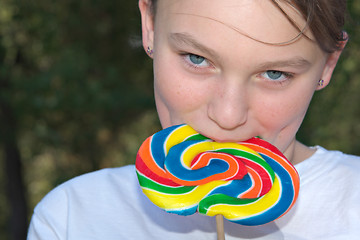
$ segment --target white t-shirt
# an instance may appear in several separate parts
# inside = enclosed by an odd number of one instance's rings
[[[29,240],[41,239],[46,240],[60,239],[79,240],[92,240],[147,239],[182,240],[186,239],[201,240],[216,239],[216,227],[215,218],[197,214],[185,217],[165,212],[151,203],[141,190],[138,184],[134,166],[130,165],[125,167],[102,170],[77,177],[59,186],[49,193],[36,207],[31,222],[28,235]],[[360,157],[348,155],[335,151],[329,151],[317,146],[317,152],[308,159],[295,166],[300,174],[300,191],[298,201],[289,213],[276,221],[261,226],[247,227],[224,220],[226,240],[241,239],[283,239],[298,240],[302,239],[351,240],[360,239]]]

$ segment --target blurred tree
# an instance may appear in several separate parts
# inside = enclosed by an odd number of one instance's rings
[[[12,239],[25,239],[27,230],[27,205],[25,197],[25,190],[23,181],[22,164],[16,136],[17,128],[16,121],[11,104],[6,96],[6,92],[11,92],[11,83],[5,73],[0,78],[0,143],[3,149],[5,165],[4,170],[6,178],[6,187],[8,199],[11,208],[10,213],[10,220],[9,222],[12,235]]]
[[[0,2],[0,88],[1,145],[6,168],[4,176],[9,184],[8,203],[14,205],[14,210],[21,210],[22,215],[10,211],[13,221],[8,223],[15,229],[10,232],[11,239],[24,239],[26,232],[27,211],[26,213],[25,191],[22,186],[21,162],[20,155],[29,170],[25,177],[30,185],[32,180],[28,178],[35,169],[31,169],[33,159],[47,152],[63,155],[56,163],[56,173],[47,175],[50,188],[76,175],[103,167],[101,162],[109,147],[119,142],[118,135],[124,125],[131,123],[143,115],[147,110],[153,108],[152,85],[150,78],[151,66],[139,47],[139,21],[136,2],[112,1],[103,2],[99,0],[85,1],[64,0],[56,2],[39,0],[35,1],[15,0],[5,0]]]
[[[11,80],[12,70],[23,63],[20,51],[16,51],[16,43],[11,43],[12,25],[12,16],[13,10],[11,5],[3,2],[1,7],[0,22],[1,26],[0,37],[2,44],[0,44],[0,127],[0,145],[2,149],[4,162],[4,173],[6,178],[5,182],[7,198],[10,208],[10,219],[8,223],[10,228],[11,239],[25,239],[27,231],[27,204],[25,196],[26,191],[23,183],[22,164],[17,138],[17,120],[14,111],[14,107],[10,97],[13,90],[13,84]]]

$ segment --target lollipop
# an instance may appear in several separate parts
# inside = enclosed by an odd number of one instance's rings
[[[297,198],[299,189],[299,178],[295,169],[279,150],[270,144],[258,138],[253,138],[244,142],[236,143],[218,143],[201,135],[187,125],[178,125],[163,130],[149,137],[140,147],[136,161],[136,169],[139,182],[143,192],[154,204],[168,212],[183,215],[189,215],[198,212],[209,216],[222,215],[230,221],[243,225],[261,225],[272,221],[284,215],[294,204]]]

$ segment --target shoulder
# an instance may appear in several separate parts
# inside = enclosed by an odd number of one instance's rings
[[[308,159],[296,165],[295,166],[299,173],[302,187],[311,188],[315,188],[319,191],[333,191],[336,187],[338,191],[344,192],[346,188],[350,188],[359,190],[353,193],[352,196],[360,197],[360,185],[358,183],[360,180],[360,157],[358,156],[347,154],[340,151],[328,150],[317,145],[315,154]]]
[[[312,188],[316,188],[319,191],[332,190],[336,187],[340,188],[344,190],[344,187],[351,187],[359,190],[356,194],[352,194],[358,196],[360,195],[360,186],[358,183],[360,180],[360,157],[358,156],[346,154],[340,151],[328,150],[317,145],[316,151],[311,157],[295,166],[300,176],[301,187]]]
[[[60,185],[47,194],[38,205],[35,210],[41,208],[45,208],[49,205],[53,205],[54,201],[57,203],[61,200],[65,208],[68,202],[75,198],[79,201],[79,199],[83,199],[89,197],[93,197],[99,195],[99,190],[104,194],[111,194],[114,189],[118,190],[126,188],[127,190],[130,189],[133,184],[137,184],[135,169],[133,165],[123,166],[125,167],[104,169],[82,175],[74,178]]]
[[[360,168],[360,157],[358,156],[347,154],[340,151],[332,150],[328,150],[320,146],[316,146],[316,151],[311,157],[304,161],[294,166],[301,171],[307,171],[313,169],[318,169],[319,167],[324,168],[329,171],[336,170],[336,171],[348,169],[349,170],[355,170]]]
[[[318,149],[314,157],[323,160],[321,161],[325,161],[329,164],[333,164],[337,166],[337,167],[341,166],[344,168],[355,169],[359,169],[360,167],[360,156],[352,155],[344,153],[340,151],[330,150],[317,146]]]
[[[64,236],[68,233],[70,225],[77,225],[81,222],[86,225],[91,219],[96,220],[97,218],[106,216],[114,212],[112,208],[118,209],[120,211],[125,209],[119,205],[137,198],[139,189],[134,165],[130,165],[119,168],[105,169],[85,174],[74,178],[58,186],[45,196],[35,208],[32,218],[29,230],[29,236],[33,236],[38,233],[51,239],[55,236]],[[84,219],[87,219],[85,224]]]
[[[127,165],[127,166],[116,168],[108,168],[88,173],[81,175],[70,180],[64,183],[57,188],[66,188],[70,187],[70,188],[74,185],[88,185],[90,181],[94,184],[99,185],[113,183],[115,179],[115,183],[124,179],[129,180],[135,177],[136,177],[136,175],[134,165]]]

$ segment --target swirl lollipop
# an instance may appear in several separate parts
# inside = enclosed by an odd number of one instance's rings
[[[218,143],[201,135],[187,125],[178,125],[163,130],[149,137],[141,146],[138,153],[136,163],[136,169],[140,185],[144,193],[154,204],[168,212],[183,215],[189,215],[198,212],[209,216],[222,215],[230,221],[243,225],[261,225],[272,221],[284,215],[294,204],[297,198],[299,189],[299,178],[295,169],[279,150],[270,144],[258,138],[253,138],[244,142],[236,143]]]

